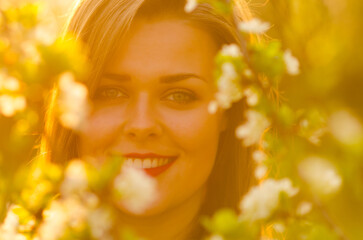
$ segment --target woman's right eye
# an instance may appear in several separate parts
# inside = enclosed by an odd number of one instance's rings
[[[99,89],[98,89],[95,94],[95,98],[99,100],[109,101],[116,100],[127,97],[127,96],[121,89],[113,87],[103,87]]]

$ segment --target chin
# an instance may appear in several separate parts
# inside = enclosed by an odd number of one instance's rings
[[[166,211],[167,209],[166,205],[165,204],[161,204],[159,201],[147,207],[144,211],[140,212],[135,212],[131,210],[122,202],[117,203],[117,207],[118,207],[120,211],[130,216],[139,217],[147,217],[159,215]]]

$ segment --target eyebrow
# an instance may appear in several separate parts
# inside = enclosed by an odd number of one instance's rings
[[[197,78],[203,81],[207,82],[207,80],[201,76],[195,74],[187,73],[180,73],[176,74],[161,76],[160,78],[160,82],[163,83],[172,83],[184,80],[191,78]],[[104,76],[106,78],[115,80],[120,81],[131,81],[131,77],[129,75],[125,74],[119,74],[109,73],[105,73]]]

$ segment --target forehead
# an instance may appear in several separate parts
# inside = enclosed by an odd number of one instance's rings
[[[214,57],[218,49],[217,44],[208,33],[181,20],[166,20],[150,22],[141,19],[134,22],[124,40],[118,44],[120,44],[117,51],[114,54],[105,70],[108,71],[154,74],[170,73],[170,71],[207,71],[213,67]]]

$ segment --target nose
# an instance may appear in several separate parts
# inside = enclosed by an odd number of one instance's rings
[[[160,136],[162,132],[162,128],[160,123],[157,118],[157,114],[151,103],[151,102],[147,94],[140,94],[136,100],[133,103],[129,105],[127,113],[128,116],[124,126],[124,133],[126,136],[128,138],[135,141],[144,141],[149,139],[153,139],[158,136]]]

